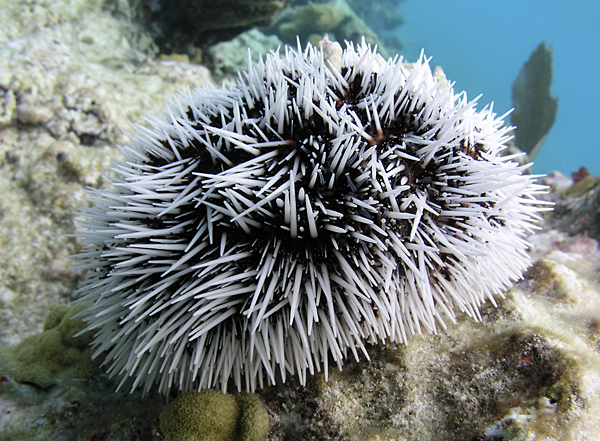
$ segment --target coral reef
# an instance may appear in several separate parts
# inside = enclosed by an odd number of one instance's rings
[[[30,441],[101,440],[120,441],[142,440],[147,441],[160,441],[157,432],[159,414],[164,405],[164,398],[156,396],[142,396],[142,394],[124,394],[114,393],[114,385],[101,377],[90,380],[66,380],[46,391],[35,388],[30,385],[17,383],[3,376],[0,380],[0,441]]]
[[[273,35],[267,36],[255,28],[239,35],[230,41],[222,42],[209,47],[206,51],[206,63],[210,65],[212,73],[218,78],[225,76],[236,77],[239,71],[247,69],[249,53],[253,62],[257,62],[260,55],[263,57],[269,52],[285,45],[278,37]]]
[[[253,28],[269,26],[290,0],[224,0],[216,2],[211,0],[159,0],[152,2],[122,1],[117,2],[116,9],[128,17],[142,29],[149,34],[158,46],[161,52],[168,53],[186,53],[191,56],[195,55],[196,48],[204,49],[222,41],[228,41],[240,34]]]
[[[269,430],[269,416],[263,403],[257,395],[251,394],[226,394],[213,390],[205,390],[198,392],[189,392],[182,395],[165,407],[160,415],[160,429],[167,441],[265,441]]]
[[[295,3],[284,10],[272,26],[266,29],[265,33],[276,33],[285,43],[295,46],[298,36],[303,43],[309,42],[316,46],[326,33],[332,41],[342,41],[346,40],[358,43],[364,38],[366,42],[374,45],[380,43],[378,36],[354,11],[345,0],[327,0],[318,2]],[[388,54],[381,44],[377,49],[384,55]]]
[[[29,8],[11,0],[0,6],[0,145],[0,231],[0,247],[3,257],[0,266],[0,343],[14,345],[21,339],[40,331],[46,314],[53,305],[70,303],[80,273],[67,271],[67,256],[77,252],[79,245],[73,237],[75,213],[85,202],[82,198],[85,186],[102,187],[107,167],[120,157],[120,152],[110,146],[128,142],[121,129],[151,110],[159,113],[164,107],[163,95],[206,82],[210,77],[206,67],[171,61],[155,61],[128,43],[129,24],[114,17],[102,8],[103,1],[58,1]]]
[[[558,216],[548,221],[563,231],[548,229],[530,238],[535,263],[522,283],[504,295],[497,308],[483,307],[481,324],[462,319],[442,334],[414,338],[409,346],[367,347],[372,361],[349,362],[326,383],[319,373],[302,389],[294,378],[258,393],[268,407],[272,424],[267,440],[466,439],[528,439],[594,440],[600,432],[600,359],[599,254],[597,241],[588,234],[598,222],[592,216],[580,224],[567,207],[588,206],[583,213],[590,216],[599,206],[593,188],[574,200],[562,194],[573,182],[555,172],[553,200],[559,201]],[[131,21],[123,15],[112,16],[101,1],[79,0],[32,1],[4,0],[0,4],[0,95],[2,120],[0,131],[0,242],[0,343],[14,345],[27,336],[39,334],[51,306],[70,302],[80,274],[67,272],[66,256],[79,250],[77,242],[63,234],[73,233],[74,216],[85,186],[101,187],[106,184],[101,172],[121,154],[108,144],[129,142],[119,129],[149,113],[160,113],[164,99],[177,90],[202,84],[208,77],[206,68],[175,60],[147,60],[153,45],[132,36]],[[166,399],[156,393],[115,393],[116,384],[101,375],[88,380],[63,380],[45,391],[0,373],[0,439],[36,441],[93,440],[130,441],[135,439],[159,441],[159,415]],[[81,137],[72,128],[72,123],[87,114],[100,115],[104,130],[92,132],[93,145],[83,145]],[[83,95],[77,91],[92,91],[99,113],[87,112],[95,106],[65,107],[71,95]],[[66,134],[52,133],[46,125],[60,114],[68,115]]]
[[[297,36],[304,36],[313,34],[322,35],[328,32],[332,32],[342,21],[345,17],[341,10],[330,4],[319,4],[310,2],[305,6],[301,7],[295,11],[292,20],[279,26],[279,32],[287,41],[291,41],[295,40]]]
[[[582,177],[579,181],[572,184],[572,185],[555,192],[554,200],[556,204],[552,213],[547,213],[545,221],[548,227],[565,231],[572,235],[585,234],[600,241],[600,181],[594,176],[588,175]],[[546,182],[554,187],[555,177],[544,178],[544,182]]]

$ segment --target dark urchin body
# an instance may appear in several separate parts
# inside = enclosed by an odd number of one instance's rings
[[[254,389],[291,373],[305,383],[306,373],[328,368],[330,358],[340,366],[350,350],[357,359],[366,342],[407,341],[413,335],[445,326],[443,317],[453,321],[456,307],[477,319],[479,305],[511,284],[528,264],[526,236],[537,219],[534,194],[542,190],[517,165],[499,154],[508,138],[507,130],[489,108],[478,113],[463,93],[456,95],[443,76],[433,74],[424,58],[414,65],[383,59],[364,45],[346,49],[337,63],[324,63],[322,52],[309,46],[304,52],[288,50],[283,57],[273,53],[241,75],[237,87],[230,89],[203,89],[176,97],[165,117],[148,119],[151,129],[139,128],[131,147],[124,147],[125,161],[114,168],[118,175],[111,189],[92,191],[94,206],[86,214],[81,268],[91,270],[79,293],[90,305],[84,317],[96,334],[97,354],[105,353],[110,373],[136,377],[133,387],[158,383],[161,391],[227,386],[230,379],[240,388]]]

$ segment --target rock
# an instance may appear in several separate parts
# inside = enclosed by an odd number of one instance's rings
[[[266,27],[270,25],[290,0],[225,0],[217,2],[208,0],[160,0],[152,2],[121,1],[118,9],[122,11],[134,21],[145,32],[150,34],[163,53],[188,53],[191,57],[196,48],[204,49],[219,42],[231,40],[240,34],[256,27]]]
[[[261,54],[263,55],[271,51],[284,46],[282,41],[274,35],[267,36],[255,28],[239,35],[232,40],[219,43],[208,48],[206,52],[212,68],[212,70],[216,77],[220,77],[229,76],[235,78],[238,72],[247,69],[248,65],[248,51],[250,51],[252,61],[256,62]]]
[[[316,46],[326,33],[332,41],[352,41],[358,44],[364,36],[366,42],[373,45],[378,44],[378,50],[382,55],[387,56],[386,52],[380,43],[378,35],[353,10],[345,0],[329,0],[322,2],[309,2],[305,5],[287,7],[274,24],[264,31],[268,33],[275,33],[287,44],[295,46],[297,37],[299,38],[303,45],[309,42]]]
[[[201,85],[210,78],[207,68],[185,62],[155,61],[129,41],[131,26],[127,21],[119,19],[103,8],[103,1],[59,1],[25,8],[19,1],[7,0],[0,7],[0,113],[0,213],[0,251],[4,257],[0,265],[0,343],[13,345],[23,338],[40,332],[46,314],[52,306],[71,302],[80,272],[68,272],[68,256],[77,253],[80,245],[70,234],[74,231],[77,211],[86,204],[82,199],[85,186],[103,186],[105,173],[121,153],[113,145],[129,142],[122,130],[132,121],[143,123],[141,116],[148,113],[159,113],[164,110],[164,100],[178,90]]]
[[[3,440],[52,441],[75,440],[108,440],[112,441],[151,440],[159,441],[154,426],[158,424],[158,416],[164,405],[164,398],[156,396],[143,397],[141,393],[130,394],[126,392],[115,393],[114,384],[101,377],[93,381],[65,380],[46,391],[24,384],[19,384],[3,376],[0,381],[0,434]]]
[[[292,20],[279,26],[279,33],[289,41],[293,41],[297,36],[305,33],[323,35],[328,32],[330,32],[340,24],[344,18],[344,13],[333,5],[329,4],[315,3],[310,2],[305,6],[303,6],[296,10]]]
[[[545,216],[546,224],[548,227],[557,229],[565,232],[571,235],[578,235],[583,234],[600,241],[600,184],[597,177],[590,175],[584,177],[577,182],[567,187],[555,187],[556,177],[545,178],[542,182],[546,182],[555,188],[560,188],[561,192],[556,192],[553,199],[555,203],[554,210]]]

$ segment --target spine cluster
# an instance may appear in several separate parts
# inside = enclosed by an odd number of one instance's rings
[[[133,387],[158,383],[161,391],[219,387],[225,390],[231,379],[237,388],[251,390],[295,374],[304,385],[307,372],[327,371],[330,360],[340,367],[350,351],[357,360],[368,342],[407,342],[411,336],[445,327],[459,309],[478,320],[478,307],[517,280],[529,263],[526,238],[535,228],[539,205],[534,195],[543,191],[511,158],[499,155],[510,135],[490,106],[478,112],[464,93],[456,94],[443,76],[433,74],[424,56],[411,66],[398,59],[386,60],[364,45],[348,47],[335,64],[325,61],[321,51],[313,47],[270,54],[241,74],[236,87],[229,89],[208,88],[177,96],[164,116],[147,118],[150,128],[139,127],[130,147],[122,147],[126,159],[114,168],[117,175],[110,190],[92,190],[82,236],[85,243],[78,267],[89,269],[89,276],[79,291],[90,305],[84,316],[96,335],[97,354],[105,353],[110,374],[134,377]]]

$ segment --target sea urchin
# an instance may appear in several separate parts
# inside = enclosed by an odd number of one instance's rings
[[[89,305],[83,317],[95,333],[96,355],[103,353],[111,375],[134,376],[133,388],[142,383],[147,391],[156,382],[163,393],[175,386],[182,390],[216,387],[226,389],[229,381],[251,390],[292,374],[304,384],[307,372],[326,371],[331,358],[340,368],[349,351],[358,359],[367,342],[405,341],[424,330],[433,333],[460,310],[477,319],[479,305],[512,284],[529,264],[525,237],[535,229],[539,208],[534,194],[544,191],[517,163],[499,155],[509,137],[509,128],[487,107],[478,113],[464,92],[456,95],[441,73],[433,74],[425,57],[410,66],[395,58],[387,61],[365,44],[343,50],[327,41],[331,57],[314,47],[271,54],[241,73],[236,88],[205,88],[177,95],[165,116],[148,118],[150,129],[139,127],[130,147],[122,147],[126,160],[113,168],[117,175],[109,190],[91,190],[92,208],[86,211],[79,267],[90,270],[79,291]]]

